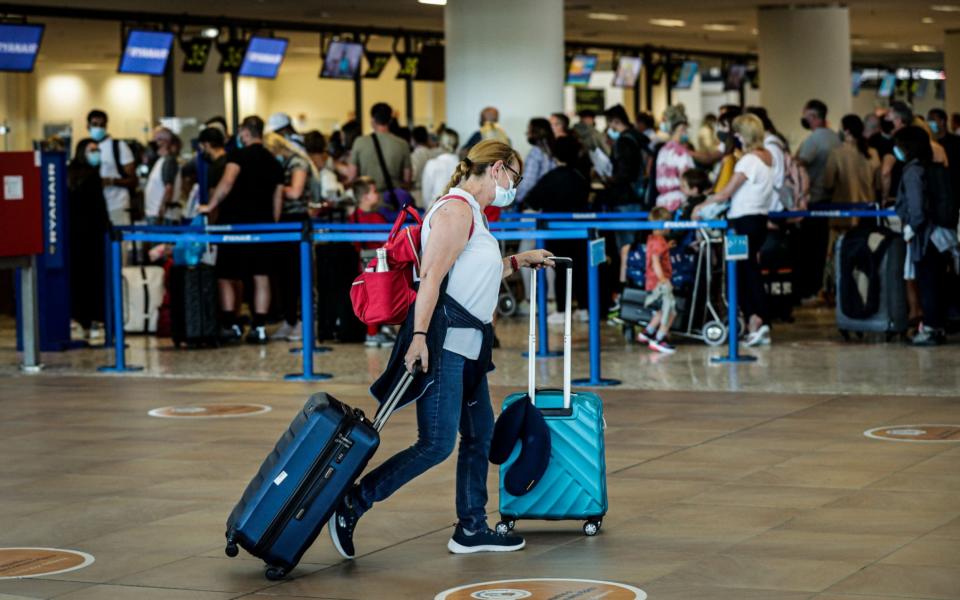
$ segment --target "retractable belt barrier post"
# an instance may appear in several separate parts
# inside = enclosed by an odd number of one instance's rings
[[[143,366],[127,366],[125,355],[125,341],[122,284],[122,243],[125,235],[122,231],[116,230],[110,242],[110,268],[109,272],[111,281],[110,292],[112,315],[112,328],[114,347],[114,355],[115,361],[113,365],[99,367],[97,371],[117,373],[143,371]]]
[[[297,381],[318,381],[332,378],[331,374],[313,372],[313,351],[330,351],[326,347],[314,348],[315,328],[314,324],[313,279],[314,272],[313,259],[313,241],[309,223],[305,223],[301,232],[302,237],[299,242],[299,250],[301,285],[302,346],[301,351],[303,369],[302,373],[285,375],[285,379]]]
[[[143,369],[126,365],[124,350],[123,309],[121,270],[121,245],[123,241],[134,241],[164,243],[184,242],[226,244],[298,243],[300,249],[303,340],[305,347],[312,347],[314,338],[313,307],[312,241],[310,230],[299,223],[278,223],[274,224],[262,224],[197,227],[184,226],[128,227],[116,228],[111,245],[111,288],[115,364],[98,369],[104,372],[127,372]],[[302,352],[303,372],[286,377],[293,380],[308,381],[328,379],[333,375],[313,372],[313,352]]]
[[[737,285],[737,262],[750,259],[748,239],[746,235],[736,235],[732,231],[728,231],[725,237],[725,256],[727,271],[728,324],[728,356],[712,357],[710,362],[719,363],[728,363],[751,362],[756,361],[756,357],[752,356],[739,354],[739,332]]]
[[[578,385],[593,386],[603,386],[618,385],[620,381],[612,379],[604,379],[601,375],[601,359],[599,278],[598,267],[603,260],[599,260],[599,243],[597,248],[590,246],[596,240],[592,240],[588,246],[589,270],[588,274],[590,345],[590,377],[573,381]],[[728,223],[722,220],[661,222],[641,221],[611,221],[605,222],[600,221],[589,224],[595,238],[598,231],[629,231],[671,229],[726,229]],[[562,230],[579,228],[585,225],[581,222],[559,221],[546,224],[551,229]],[[731,314],[736,315],[737,310],[735,295],[731,302]],[[733,322],[737,320],[734,315]]]

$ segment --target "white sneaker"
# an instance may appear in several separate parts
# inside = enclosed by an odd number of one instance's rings
[[[771,341],[770,336],[770,329],[768,325],[763,325],[752,333],[748,335],[745,344],[748,347],[753,347],[761,345],[770,345]]]
[[[98,340],[104,338],[104,331],[100,323],[94,321],[87,333],[87,337],[91,340]]]
[[[565,322],[565,313],[561,312],[555,312],[549,315],[547,320],[549,325],[563,325]]]
[[[529,316],[529,311],[530,307],[528,301],[525,300],[518,303],[516,309],[516,315],[521,316]]]
[[[281,325],[276,329],[270,337],[271,340],[286,340],[292,331],[292,326],[285,321],[283,321]]]
[[[589,321],[589,312],[585,309],[579,309],[574,312],[573,319],[581,322],[585,322]]]
[[[293,342],[302,340],[302,322],[298,321],[296,325],[295,325],[290,328],[290,332],[287,336],[287,340]]]

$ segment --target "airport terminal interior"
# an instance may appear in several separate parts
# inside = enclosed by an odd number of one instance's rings
[[[31,0],[0,4],[0,586],[0,600],[406,600],[960,600],[960,5],[947,0],[759,1],[485,0],[236,0],[231,3]]]

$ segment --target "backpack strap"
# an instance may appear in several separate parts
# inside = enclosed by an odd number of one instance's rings
[[[413,217],[418,226],[422,224],[422,219],[416,209],[408,203],[401,208],[398,214],[388,237],[388,241],[394,239],[405,222],[408,215]]]

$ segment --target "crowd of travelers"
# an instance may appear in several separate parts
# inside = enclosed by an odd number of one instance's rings
[[[849,220],[769,218],[771,212],[815,209],[832,204],[860,203],[895,208],[907,248],[904,275],[914,345],[934,345],[944,342],[957,255],[956,206],[952,190],[960,190],[960,137],[951,131],[946,112],[932,108],[924,118],[900,100],[864,117],[852,114],[832,118],[825,103],[812,98],[798,116],[808,135],[793,149],[763,107],[724,105],[694,129],[683,105],[670,106],[658,117],[644,112],[633,117],[619,104],[602,112],[556,113],[529,119],[526,132],[527,145],[512,210],[534,212],[651,211],[651,221],[726,217],[731,230],[747,237],[749,258],[739,265],[739,295],[748,346],[771,343],[772,316],[761,270],[763,249],[789,239],[794,303],[833,302],[835,293],[832,251],[836,238],[857,224]],[[387,223],[389,214],[408,203],[426,211],[448,189],[451,176],[472,147],[486,139],[512,144],[493,106],[481,111],[479,128],[466,137],[449,128],[403,127],[390,105],[378,102],[370,110],[368,132],[353,118],[329,134],[298,131],[289,115],[247,116],[232,133],[223,117],[212,117],[187,145],[170,128],[156,127],[146,147],[111,137],[107,113],[94,109],[87,116],[88,136],[77,143],[68,169],[74,320],[93,336],[104,319],[103,286],[88,283],[104,280],[103,239],[111,227],[131,224],[168,225],[188,222],[199,215],[221,224],[339,220],[360,223]],[[301,339],[299,257],[292,243],[268,252],[255,245],[220,245],[216,258],[222,340],[260,342]],[[661,299],[655,314],[636,339],[656,351],[671,353],[672,253],[685,252],[684,241],[661,229],[644,235],[626,231],[612,235],[611,267],[604,280],[603,303],[615,319],[622,285],[637,285]],[[391,328],[361,325],[349,311],[348,288],[377,243],[317,245],[317,339],[363,342],[374,348],[393,345]],[[625,273],[626,256],[639,244],[646,250],[645,278],[631,283]],[[585,269],[574,270],[574,301],[579,319],[588,318]],[[557,239],[546,246],[556,256],[580,256],[582,243]],[[501,210],[492,205],[483,210],[487,222],[497,221]],[[162,248],[150,250],[149,259],[164,259]],[[519,252],[533,249],[533,241],[522,241]],[[563,312],[563,298],[556,294],[557,312]],[[565,270],[555,274],[562,286]]]

